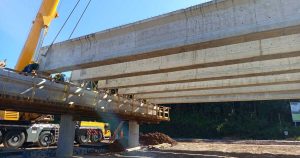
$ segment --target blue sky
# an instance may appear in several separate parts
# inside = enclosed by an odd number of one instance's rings
[[[188,7],[194,5],[209,1],[210,0],[93,0],[73,35],[72,38],[100,31],[136,21]],[[30,29],[31,25],[40,6],[42,0],[0,0],[0,41],[1,45],[0,50],[0,60],[7,59],[8,67],[13,68],[17,60]],[[50,28],[43,45],[49,45],[52,41],[75,4],[78,0],[61,0],[58,10],[59,17],[51,23]],[[64,41],[68,38],[79,17],[88,1],[89,0],[81,0],[75,12],[55,42]]]

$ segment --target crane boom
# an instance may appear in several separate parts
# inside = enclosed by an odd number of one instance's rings
[[[59,3],[59,0],[43,0],[43,1],[38,12],[34,21],[31,29],[18,60],[16,66],[15,65],[15,70],[20,71],[31,62],[33,58],[39,43],[47,32],[47,30],[52,20],[58,16],[57,11],[57,7]]]

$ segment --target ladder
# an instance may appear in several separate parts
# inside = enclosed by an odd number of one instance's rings
[[[54,130],[54,140],[57,144],[58,141],[59,135],[59,128],[55,127]]]

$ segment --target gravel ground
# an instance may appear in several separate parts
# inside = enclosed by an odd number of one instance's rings
[[[106,157],[110,158],[123,157],[139,157],[150,158],[150,157],[157,158],[155,157],[164,158],[200,157],[221,158],[229,157],[248,158],[271,158],[275,157],[286,158],[300,158],[300,145],[294,145],[298,142],[274,141],[253,141],[255,140],[247,141],[211,141],[199,141],[194,142],[180,142],[174,146],[159,150],[141,150],[132,152],[124,153],[112,153],[92,155],[88,156],[84,156],[84,158]],[[272,142],[277,142],[273,145]]]
[[[80,158],[94,158],[98,157],[113,158],[123,157],[142,158],[184,158],[197,157],[220,158],[230,157],[241,158],[271,158],[275,157],[284,158],[300,158],[300,146],[299,142],[287,141],[259,141],[251,140],[245,141],[225,140],[208,140],[186,139],[184,140],[177,140],[179,141],[177,145],[171,147],[169,146],[163,149],[159,149],[151,150],[145,148],[140,150],[131,152],[111,153],[105,153],[101,152],[97,154],[91,154],[84,156],[73,156]],[[42,153],[47,151],[47,149],[37,149]],[[40,155],[41,156],[36,155],[34,156],[41,157],[48,157],[44,154]],[[0,155],[1,158],[1,152]]]

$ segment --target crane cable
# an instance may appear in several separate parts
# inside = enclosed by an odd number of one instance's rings
[[[70,39],[77,27],[81,20],[87,9],[91,2],[91,0],[89,0],[89,1],[86,6],[80,17],[72,31],[68,39]]]
[[[65,21],[59,31],[56,35],[51,44],[50,43],[50,47],[53,45],[58,36],[61,32],[62,30],[65,26],[68,21],[76,8],[78,5],[80,1],[80,0],[77,1],[77,2],[70,13]]]
[[[60,29],[51,43],[47,49],[47,51],[43,54],[42,55],[42,56],[46,56],[46,53],[47,55],[50,49],[53,45],[55,41],[63,29],[70,18],[74,11],[78,5],[80,1],[80,0],[77,1],[77,2],[70,13],[69,14],[67,18],[64,22]]]

